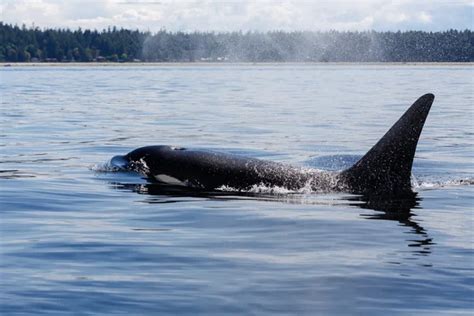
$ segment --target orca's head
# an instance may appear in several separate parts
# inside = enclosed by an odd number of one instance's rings
[[[130,164],[126,156],[122,155],[115,155],[110,161],[110,165],[114,168],[120,170],[129,170],[129,164]]]
[[[136,171],[147,174],[154,171],[158,170],[160,165],[160,161],[166,156],[166,153],[175,150],[175,147],[165,146],[146,146],[134,150],[125,155],[120,155],[114,156],[111,160],[110,164],[114,167],[120,170]]]

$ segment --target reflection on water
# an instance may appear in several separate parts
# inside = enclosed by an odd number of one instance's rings
[[[408,239],[408,247],[413,247],[412,252],[418,255],[425,256],[429,255],[431,252],[431,245],[434,245],[433,240],[425,229],[413,218],[417,215],[412,211],[416,209],[421,209],[420,204],[422,199],[418,197],[418,193],[415,192],[411,197],[405,197],[402,199],[373,199],[361,196],[351,197],[349,200],[363,202],[351,204],[364,209],[370,209],[376,212],[371,214],[363,213],[359,215],[367,219],[378,220],[387,220],[396,221],[405,226],[411,228],[410,233],[415,234],[418,239]]]
[[[0,179],[8,179],[27,178],[33,178],[36,176],[35,175],[23,172],[19,170],[13,169],[9,170],[0,170]]]
[[[357,195],[339,195],[333,196],[329,201],[324,199],[324,195],[314,194],[263,194],[247,192],[204,191],[187,187],[167,185],[156,183],[120,183],[116,182],[109,185],[114,189],[124,191],[129,191],[149,196],[144,202],[152,204],[169,203],[176,203],[183,202],[186,197],[201,198],[212,200],[238,200],[245,199],[259,201],[266,201],[297,204],[326,205],[346,205],[374,211],[376,213],[360,213],[361,218],[373,220],[382,220],[395,221],[406,227],[411,228],[410,233],[416,235],[418,239],[407,239],[408,247],[412,248],[411,252],[416,255],[425,256],[431,254],[431,246],[435,244],[423,226],[415,220],[416,215],[414,209],[421,209],[420,205],[421,199],[415,191],[412,195],[397,199],[376,198]]]

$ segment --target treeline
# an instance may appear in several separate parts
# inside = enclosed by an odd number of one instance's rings
[[[92,30],[47,29],[20,27],[0,22],[0,61],[5,62],[126,62],[135,61],[158,62],[184,62],[203,61],[226,62],[298,62],[302,61],[317,62],[474,62],[474,38],[472,30],[435,32],[412,31],[404,32],[340,32],[336,31],[320,32],[297,31],[293,32],[274,31],[270,32],[229,32],[225,33],[205,32],[194,32],[190,33],[162,31],[155,33],[113,28],[100,31]]]

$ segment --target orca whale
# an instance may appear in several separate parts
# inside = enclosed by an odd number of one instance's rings
[[[142,147],[134,150],[123,156],[116,156],[111,159],[112,166],[122,170],[136,171],[147,177],[150,181],[175,186],[181,186],[201,190],[231,189],[241,191],[248,190],[255,186],[279,187],[291,190],[299,190],[308,187],[317,192],[342,192],[381,197],[400,197],[413,195],[411,184],[411,170],[418,140],[434,99],[434,94],[425,94],[416,101],[389,130],[362,158],[349,168],[340,172],[311,169],[281,163],[210,151],[198,150],[162,145]]]

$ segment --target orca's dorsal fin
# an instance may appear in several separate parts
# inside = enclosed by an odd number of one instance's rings
[[[434,99],[434,94],[425,94],[416,101],[375,145],[356,163],[348,169],[341,172],[341,178],[344,184],[352,192],[366,195],[389,196],[399,196],[412,193],[411,186],[411,171],[417,144],[419,138],[426,119]]]

